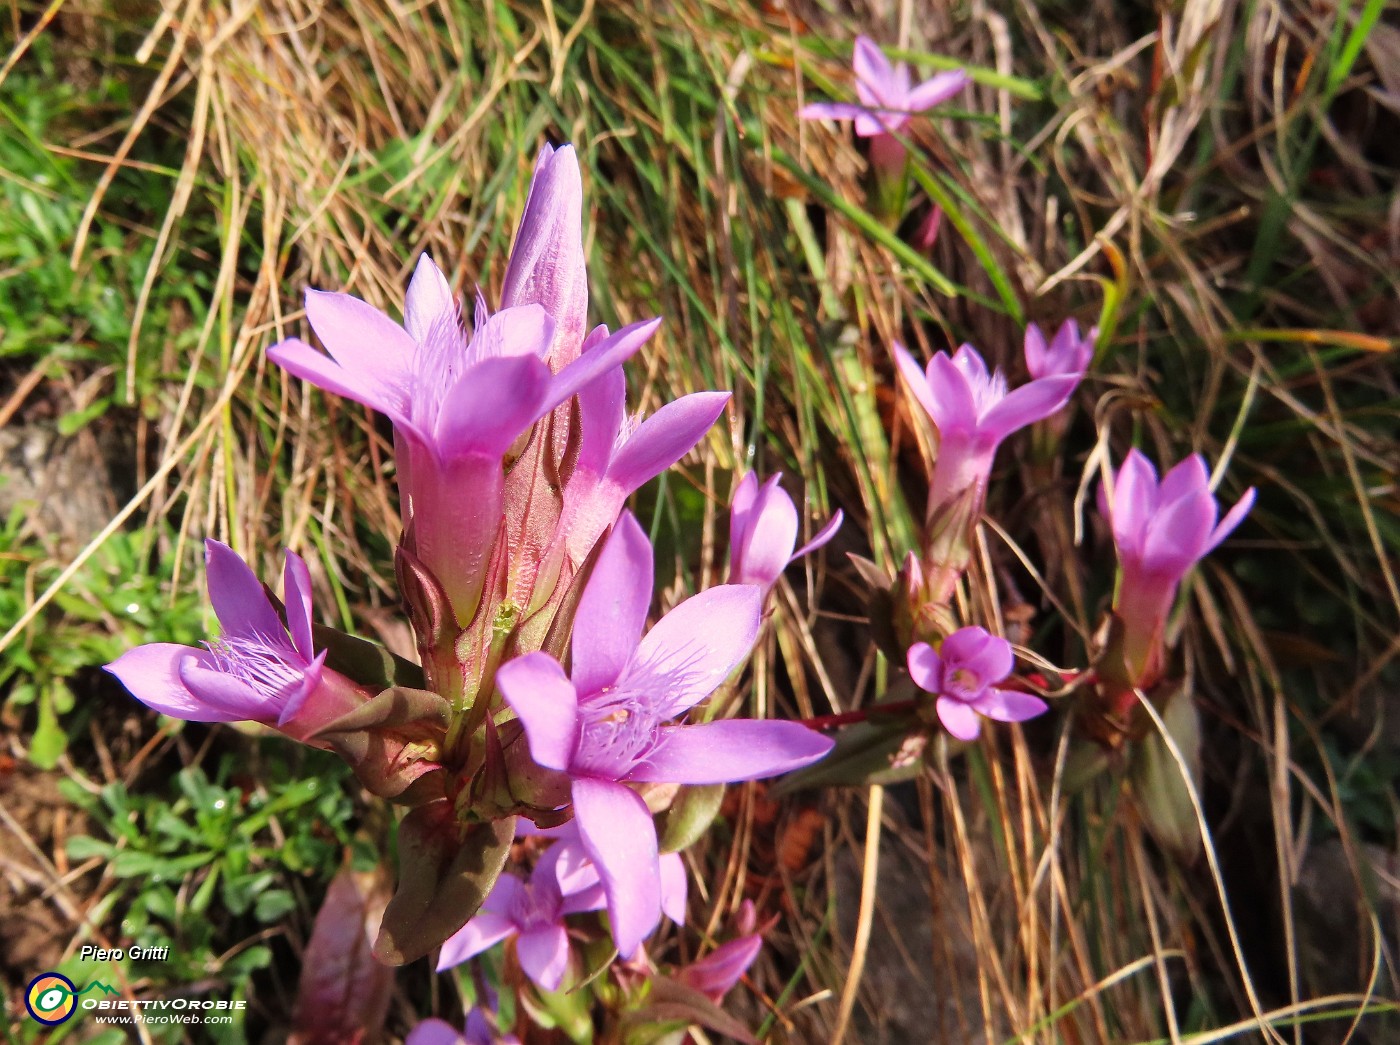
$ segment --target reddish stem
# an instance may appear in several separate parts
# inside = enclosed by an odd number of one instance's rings
[[[874,705],[870,707],[848,712],[814,717],[801,720],[804,724],[814,729],[829,729],[844,725],[867,721],[871,716],[895,715],[914,710],[921,701],[915,699],[906,700]]]

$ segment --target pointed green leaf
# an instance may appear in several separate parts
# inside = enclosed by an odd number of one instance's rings
[[[387,964],[400,965],[421,958],[445,942],[475,914],[500,875],[514,836],[514,818],[468,825],[459,823],[451,803],[444,799],[414,808],[400,822],[398,831],[399,879],[397,890],[387,907],[374,948],[375,956]]]

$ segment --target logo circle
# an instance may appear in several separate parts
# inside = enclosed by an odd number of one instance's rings
[[[76,986],[66,977],[56,972],[45,972],[31,980],[26,991],[25,1002],[28,1013],[35,1021],[47,1026],[55,1026],[66,1022],[76,1011]]]

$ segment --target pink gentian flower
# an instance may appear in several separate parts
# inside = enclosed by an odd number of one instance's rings
[[[739,982],[756,959],[762,948],[762,937],[756,933],[725,942],[704,957],[678,970],[675,977],[678,981],[704,994],[717,1004],[721,1002],[725,994]]]
[[[605,905],[597,874],[563,866],[565,861],[577,861],[581,855],[576,847],[556,844],[542,854],[527,882],[512,874],[502,873],[476,915],[442,945],[436,971],[449,969],[485,951],[505,939],[514,938],[517,957],[525,974],[545,991],[558,990],[568,966],[570,953],[565,917],[570,914],[598,910]],[[574,888],[566,893],[560,882],[569,882]]]
[[[805,545],[794,552],[799,523],[797,511],[790,496],[778,485],[782,474],[777,473],[760,486],[755,473],[748,473],[739,483],[732,500],[730,522],[730,584],[754,584],[767,591],[792,562],[823,546],[833,538],[843,519],[842,512],[838,510],[827,524]]]
[[[660,320],[630,325],[554,374],[545,358],[555,344],[555,322],[540,304],[519,305],[489,316],[479,302],[474,330],[469,338],[462,327],[458,306],[443,275],[425,253],[408,288],[403,328],[360,299],[344,294],[307,291],[307,318],[330,354],[326,356],[294,337],[268,349],[269,359],[319,387],[379,410],[394,421],[400,492],[410,548],[444,588],[460,625],[475,613],[501,517],[503,472],[502,458],[515,441],[538,420],[603,373],[620,365],[652,335]]]
[[[911,678],[920,688],[937,695],[936,710],[940,720],[953,736],[962,741],[974,741],[980,733],[980,716],[1003,722],[1020,722],[1048,711],[1048,705],[1035,695],[995,687],[1010,674],[1014,665],[1014,656],[1010,643],[975,625],[960,629],[944,639],[938,652],[926,643],[918,642],[908,650],[907,663]]]
[[[1066,375],[1082,378],[1092,360],[1097,332],[1096,326],[1082,336],[1076,320],[1066,319],[1048,344],[1039,326],[1033,323],[1026,327],[1024,342],[1024,351],[1028,372],[1035,379]]]
[[[1000,369],[989,373],[982,356],[970,345],[962,345],[951,358],[944,352],[937,353],[923,371],[900,343],[893,344],[894,357],[907,386],[938,429],[939,442],[928,502],[929,520],[965,496],[970,498],[967,514],[973,524],[980,511],[996,451],[1001,442],[1012,433],[1061,409],[1078,382],[1078,376],[1062,375],[1039,378],[1010,391]]]
[[[801,108],[799,118],[854,120],[856,135],[870,139],[869,160],[884,205],[895,208],[891,213],[895,215],[903,201],[907,152],[898,135],[905,130],[912,116],[931,109],[964,89],[971,79],[963,69],[946,71],[915,85],[907,65],[901,62],[892,66],[880,48],[868,37],[860,36],[854,46],[853,63],[859,104],[843,103],[815,103]]]
[[[1134,685],[1149,686],[1160,667],[1162,633],[1178,587],[1187,572],[1238,526],[1255,502],[1255,490],[1251,487],[1218,523],[1219,508],[1211,489],[1206,461],[1197,453],[1176,464],[1159,483],[1156,470],[1144,455],[1132,449],[1114,479],[1111,501],[1103,488],[1100,492],[1100,509],[1109,519],[1122,570],[1115,611],[1123,624],[1125,661]]]
[[[642,636],[653,590],[652,547],[632,514],[623,513],[601,553],[580,601],[573,632],[571,677],[548,653],[534,652],[503,664],[495,677],[499,691],[523,723],[531,755],[539,765],[569,774],[573,806],[583,844],[601,876],[618,951],[630,955],[660,921],[661,893],[657,838],[650,811],[630,782],[704,784],[753,779],[779,774],[813,762],[828,752],[833,742],[796,722],[730,720],[693,725],[670,724],[723,683],[750,651],[759,630],[761,591],[749,585],[714,586],[682,603]]]
[[[200,649],[169,643],[151,643],[134,648],[106,666],[138,700],[164,715],[191,721],[214,722],[252,721],[275,727],[299,740],[366,702],[372,695],[344,676],[325,668],[326,652],[315,652],[312,637],[311,581],[305,562],[289,549],[286,553],[284,576],[287,623],[283,624],[256,575],[232,549],[216,540],[205,541],[209,595],[223,634]]]
[[[816,103],[805,106],[799,113],[801,119],[855,120],[855,132],[862,137],[897,134],[906,127],[913,115],[927,111],[956,95],[970,83],[970,76],[962,69],[945,71],[915,85],[907,65],[902,62],[892,65],[878,46],[867,36],[859,36],[854,47],[853,67],[860,104],[842,103]]]

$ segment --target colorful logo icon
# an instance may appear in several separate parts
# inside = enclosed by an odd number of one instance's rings
[[[56,1026],[65,1022],[73,1015],[77,1008],[76,999],[78,992],[72,981],[58,973],[45,971],[31,980],[26,991],[25,1002],[29,1015],[36,1021],[47,1026]]]

